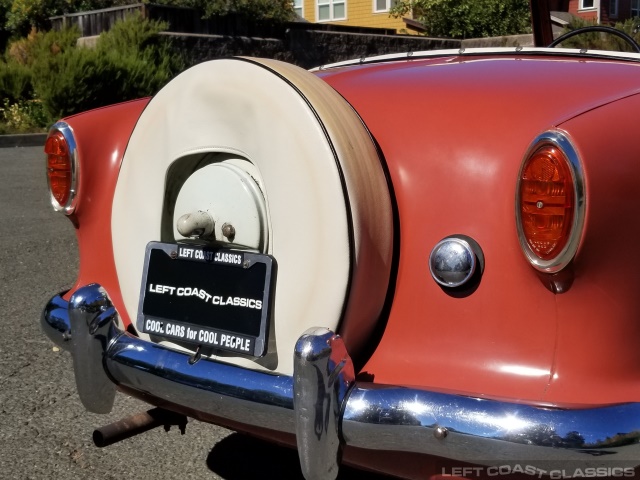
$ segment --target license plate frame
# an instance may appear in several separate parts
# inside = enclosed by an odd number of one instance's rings
[[[266,351],[275,282],[276,264],[273,256],[233,249],[215,248],[192,244],[150,242],[146,247],[137,319],[138,330],[158,338],[256,357],[262,357]]]

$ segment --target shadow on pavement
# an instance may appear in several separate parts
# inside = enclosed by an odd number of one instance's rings
[[[216,444],[207,457],[207,464],[210,470],[226,480],[243,480],[255,478],[303,480],[297,453],[295,450],[265,442],[242,434],[235,433],[225,438]],[[344,466],[340,468],[339,480],[388,480],[390,477],[362,471]]]

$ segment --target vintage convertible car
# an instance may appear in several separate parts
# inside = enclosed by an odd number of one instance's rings
[[[640,55],[548,48],[511,48],[423,52],[363,59],[308,71],[274,60],[234,57],[199,64],[178,76],[154,96],[69,117],[53,126],[45,146],[52,205],[76,225],[81,267],[74,287],[53,297],[42,313],[43,328],[54,342],[71,351],[79,396],[89,412],[109,413],[117,389],[159,408],[94,432],[98,445],[156,424],[183,423],[183,415],[296,447],[307,479],[332,479],[342,462],[403,477],[523,475],[556,478],[580,476],[634,477],[640,464],[640,251],[631,240],[640,237],[636,112],[640,110]]]

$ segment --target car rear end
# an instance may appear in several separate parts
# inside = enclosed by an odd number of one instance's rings
[[[514,473],[556,474],[563,469],[622,469],[607,473],[635,474],[640,433],[638,325],[636,300],[638,251],[627,244],[639,227],[631,220],[640,202],[633,183],[637,169],[628,114],[638,105],[640,71],[636,63],[538,51],[504,52],[450,52],[323,69],[314,76],[277,62],[240,59],[221,61],[184,77],[155,98],[70,118],[53,130],[47,147],[53,173],[67,150],[75,152],[60,183],[67,182],[73,209],[63,192],[52,195],[78,227],[82,270],[71,292],[53,299],[42,319],[52,338],[72,351],[80,397],[90,411],[108,411],[116,388],[164,408],[296,446],[307,478],[334,478],[343,452],[348,462],[410,477],[424,476],[425,469],[401,469],[375,452],[417,454],[435,466],[442,457],[450,462],[441,473],[470,476],[478,472],[453,471],[465,461]],[[247,98],[248,76],[259,83]],[[214,83],[209,94],[205,92],[204,77]],[[117,112],[125,121],[114,127]]]

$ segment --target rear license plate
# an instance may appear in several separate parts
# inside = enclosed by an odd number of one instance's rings
[[[271,256],[229,249],[214,249],[192,245],[151,242],[146,249],[140,304],[137,320],[138,329],[155,336],[258,357],[265,354],[273,285],[275,278],[275,261]]]

